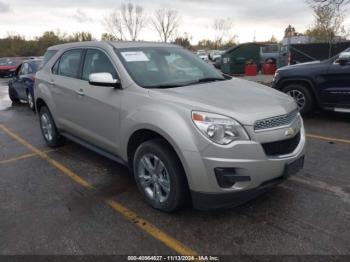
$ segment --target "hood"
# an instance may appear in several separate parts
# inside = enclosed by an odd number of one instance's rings
[[[278,70],[286,70],[296,68],[300,68],[300,69],[304,68],[308,68],[317,67],[324,64],[326,62],[324,61],[312,61],[314,62],[309,62],[301,63],[293,65],[289,65],[281,68]]]
[[[150,94],[152,97],[183,105],[192,110],[204,111],[226,115],[234,118],[244,125],[253,125],[258,120],[286,114],[296,109],[296,104],[292,98],[284,94],[269,87],[252,82],[234,78],[232,80],[208,83],[168,89],[151,89]]]

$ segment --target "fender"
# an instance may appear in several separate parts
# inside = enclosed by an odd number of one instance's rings
[[[287,77],[289,78],[284,78],[280,79],[276,85],[276,89],[280,91],[282,90],[282,88],[286,86],[289,81],[290,83],[297,82],[304,82],[308,84],[311,88],[311,91],[314,96],[315,97],[318,104],[320,104],[320,102],[317,90],[316,90],[314,82],[310,79],[306,77]]]
[[[205,139],[192,122],[191,117],[191,110],[180,107],[171,107],[166,104],[161,105],[148,104],[133,111],[121,120],[121,136],[119,137],[125,138],[120,141],[121,145],[121,156],[126,162],[128,158],[127,153],[129,140],[134,133],[140,130],[145,129],[157,133],[166,139],[174,149],[180,159],[187,174],[188,174],[190,169],[187,166],[187,162],[183,153],[184,151],[193,152],[198,152],[210,145],[210,141]],[[191,178],[187,175],[188,179]]]

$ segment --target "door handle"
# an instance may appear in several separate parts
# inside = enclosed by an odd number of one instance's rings
[[[85,95],[83,90],[81,89],[79,90],[77,90],[76,93],[80,96],[84,96]]]
[[[55,85],[55,82],[52,80],[48,83],[53,86]]]

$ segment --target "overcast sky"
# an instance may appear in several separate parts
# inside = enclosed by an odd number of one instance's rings
[[[147,13],[152,13],[153,10],[165,7],[177,9],[183,18],[180,30],[181,34],[186,32],[192,37],[195,44],[199,39],[215,37],[212,27],[214,18],[232,18],[234,22],[234,33],[238,35],[240,42],[252,41],[255,33],[256,41],[264,41],[270,39],[274,34],[278,39],[282,39],[284,29],[291,23],[298,31],[303,32],[312,24],[313,18],[312,13],[304,0],[223,0],[219,1],[209,0],[173,0],[169,1],[159,0],[134,0],[133,2],[142,5]],[[99,39],[102,33],[106,31],[103,21],[105,16],[114,8],[119,8],[121,0],[4,0],[0,0],[0,37],[6,36],[8,32],[20,34],[30,38],[41,34],[45,31],[58,29],[65,32],[84,31],[90,31],[95,38]],[[158,40],[157,36],[152,30],[148,29],[141,34],[142,40]],[[345,24],[350,24],[348,19]]]

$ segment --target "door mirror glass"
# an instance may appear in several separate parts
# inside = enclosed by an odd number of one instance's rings
[[[102,86],[111,87],[120,88],[120,82],[118,79],[114,79],[110,73],[93,73],[89,75],[89,81],[90,85],[98,86]]]
[[[350,64],[350,52],[344,52],[340,54],[338,59],[336,61],[337,64],[344,65]]]

